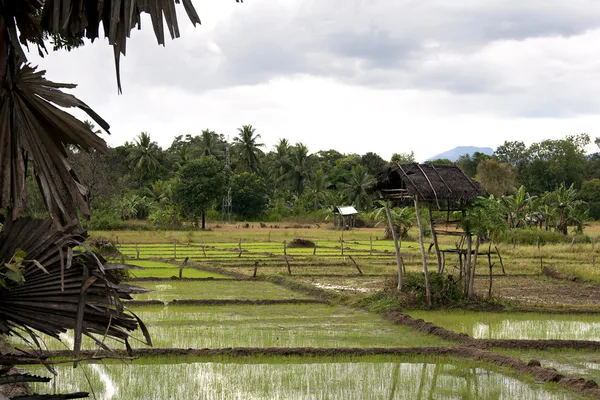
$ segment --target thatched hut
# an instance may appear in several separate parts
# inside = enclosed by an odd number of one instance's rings
[[[405,200],[418,198],[419,202],[424,202],[434,205],[440,210],[462,210],[464,206],[479,196],[487,196],[486,192],[477,181],[470,178],[456,165],[448,165],[414,164],[395,164],[387,168],[378,178],[374,189],[379,192],[384,199],[398,199]]]
[[[381,199],[386,200],[386,211],[390,228],[394,236],[398,266],[399,283],[398,288],[402,288],[404,266],[402,264],[398,242],[388,204],[389,200],[404,202],[410,201],[414,203],[419,231],[419,238],[425,278],[427,299],[430,305],[430,288],[424,244],[424,228],[421,221],[420,204],[426,203],[429,216],[430,227],[437,260],[438,273],[442,273],[444,268],[444,252],[439,249],[437,237],[438,234],[460,235],[467,240],[467,250],[458,249],[450,250],[457,252],[461,260],[463,255],[467,258],[466,264],[470,266],[471,246],[471,234],[453,230],[440,231],[436,229],[436,222],[433,218],[432,209],[447,211],[446,224],[459,221],[450,221],[450,211],[464,211],[467,205],[479,196],[487,196],[486,192],[479,183],[465,175],[463,171],[456,165],[410,164],[401,164],[395,163],[378,176],[374,189]],[[462,260],[461,262],[461,276],[462,274]]]

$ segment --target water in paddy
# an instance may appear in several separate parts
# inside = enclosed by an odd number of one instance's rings
[[[446,311],[417,311],[408,313],[413,317],[422,319],[453,331],[467,334],[475,338],[484,339],[551,339],[574,340],[589,340],[600,341],[600,315],[566,314],[516,313],[494,313],[459,311]]]
[[[97,365],[74,369],[69,366],[58,367],[57,391],[89,390],[83,371],[87,374],[94,388],[98,400],[135,399],[175,399],[179,400],[214,399],[415,399],[542,399],[546,400],[563,399],[574,399],[573,394],[564,392],[556,387],[525,382],[503,373],[490,371],[477,367],[453,364],[408,362],[393,358],[381,362],[335,359],[310,359],[293,363],[260,361],[256,363],[207,362],[174,363],[166,358],[159,358],[147,363],[138,360],[134,365],[120,364]],[[40,384],[34,388],[39,391],[48,391],[49,384]],[[41,367],[30,367],[33,372],[45,374]]]

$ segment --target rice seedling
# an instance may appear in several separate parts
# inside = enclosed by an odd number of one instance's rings
[[[522,359],[523,361],[528,362],[533,359],[540,361],[542,366],[556,369],[562,374],[575,376],[593,380],[600,381],[600,352],[587,349],[583,350],[565,349],[551,349],[542,351],[538,350],[522,350],[495,349],[492,351],[513,357]]]
[[[179,281],[157,282],[132,282],[132,284],[154,290],[150,293],[134,295],[135,300],[158,300],[164,302],[168,302],[178,299],[218,299],[239,300],[248,299],[252,300],[265,299],[306,299],[310,297],[301,293],[294,292],[288,289],[266,282],[238,281]]]
[[[442,399],[451,398],[474,399],[543,399],[554,400],[579,398],[553,385],[537,385],[525,377],[517,377],[509,371],[495,368],[486,370],[481,365],[443,358],[383,357],[351,358],[340,357],[314,358],[295,357],[289,358],[254,357],[246,360],[230,360],[217,358],[197,360],[188,359],[183,363],[167,358],[138,359],[133,365],[113,363],[101,365],[94,363],[83,368],[97,391],[97,398],[103,400],[119,398],[134,399],[160,398],[195,399],[293,399],[412,399],[423,398]],[[87,388],[86,380],[81,370],[58,366],[59,372],[56,383],[60,390],[70,387]],[[40,367],[30,367],[31,372],[45,373]]]
[[[600,321],[597,315],[573,314],[515,313],[492,313],[446,310],[441,311],[412,311],[408,313],[413,317],[420,318],[456,332],[465,333],[475,338],[484,339],[552,339],[575,340],[600,340]]]

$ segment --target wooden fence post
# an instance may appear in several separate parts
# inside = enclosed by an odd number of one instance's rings
[[[181,265],[179,269],[179,279],[181,279],[182,278],[182,274],[183,268],[187,265],[189,258],[190,257],[186,257],[184,261]]]
[[[253,273],[253,277],[256,277],[257,275],[257,271],[259,263],[258,261],[255,261],[254,269]]]
[[[239,255],[238,253],[238,258],[240,258],[242,254],[242,249],[241,245],[242,241],[240,238],[238,245]]]
[[[364,275],[362,271],[357,263],[351,255],[349,255],[349,257],[354,264],[358,271],[360,276]]]
[[[313,255],[316,255],[317,248],[318,242],[315,242],[315,244],[313,250]]]
[[[291,270],[290,264],[288,259],[287,256],[287,242],[288,241],[284,240],[284,258],[287,265],[288,273],[290,275],[292,275]]]
[[[343,238],[340,238],[341,251],[341,255],[344,256],[344,242]]]

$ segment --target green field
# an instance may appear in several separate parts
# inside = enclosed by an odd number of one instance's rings
[[[408,313],[413,317],[419,318],[454,331],[464,333],[478,339],[552,339],[575,340],[600,340],[600,319],[599,315],[573,314],[546,314],[529,312],[523,313],[493,313],[446,310],[442,311],[412,311]]]
[[[307,299],[312,297],[266,282],[236,281],[185,281],[153,282],[130,282],[131,284],[143,287],[153,291],[149,293],[132,296],[137,300],[158,300],[164,302],[169,302],[175,299],[224,299],[231,300],[235,299],[239,300],[286,299]]]
[[[229,359],[175,360],[167,358],[140,359],[132,364],[94,364],[77,369],[60,367],[56,386],[62,391],[87,388],[86,373],[97,392],[97,398],[103,400],[120,398],[134,400],[150,399],[392,399],[493,399],[550,400],[575,399],[580,398],[551,385],[539,385],[530,380],[521,381],[508,371],[495,369],[487,370],[480,366],[470,366],[463,362],[446,359],[427,359],[423,361],[412,358],[383,357],[347,358],[342,357],[324,358],[304,358],[254,357],[250,359]],[[38,367],[30,369],[41,374],[48,373]],[[36,385],[42,390],[48,388],[41,385]]]

